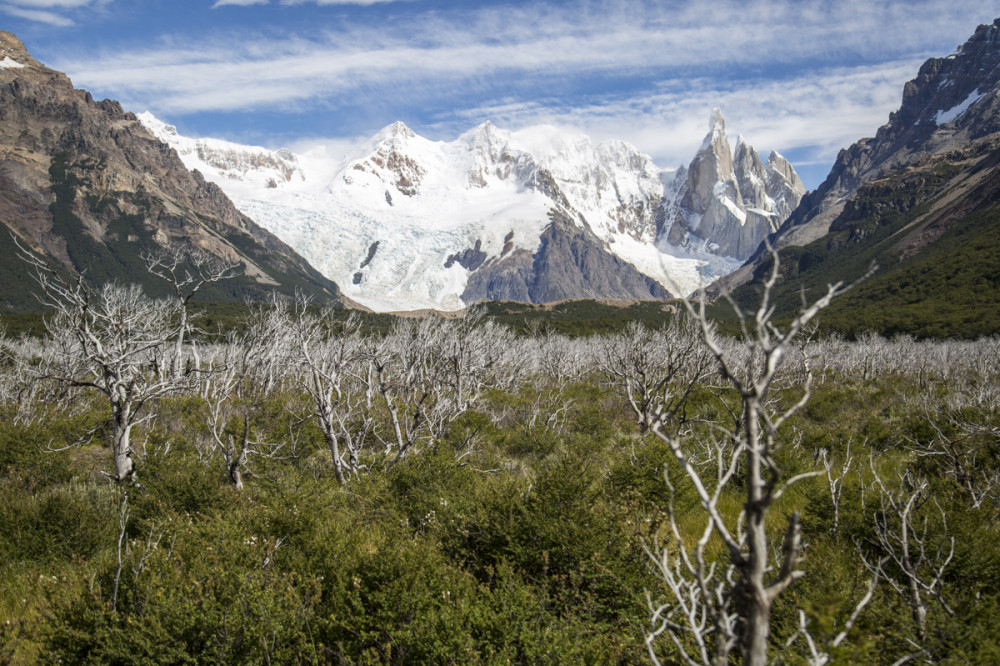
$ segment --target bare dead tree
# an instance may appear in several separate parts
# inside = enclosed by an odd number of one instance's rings
[[[419,320],[398,321],[388,336],[367,340],[363,354],[367,371],[358,377],[367,384],[369,398],[377,397],[385,408],[390,434],[384,437],[375,432],[385,443],[385,455],[395,452],[393,464],[416,450],[417,444],[432,445],[444,435],[454,420],[477,404],[486,388],[512,385],[519,373],[511,351],[513,337],[507,329],[484,319],[483,314],[474,311],[461,320],[448,320],[432,317]]]
[[[472,307],[459,319],[441,321],[438,351],[447,370],[447,380],[454,394],[458,414],[462,413],[475,406],[487,388],[508,388],[517,380],[519,364],[515,362],[512,353],[514,341],[513,333],[508,329],[487,318],[485,309]]]
[[[175,247],[155,252],[143,252],[140,257],[145,261],[148,272],[171,283],[178,306],[179,319],[175,340],[175,349],[171,371],[174,377],[179,377],[182,370],[182,352],[185,339],[190,330],[188,306],[191,300],[204,285],[237,276],[243,270],[239,263],[225,261],[196,248]]]
[[[365,356],[371,368],[371,389],[382,401],[390,422],[391,439],[385,442],[385,455],[396,452],[395,461],[403,460],[429,425],[429,412],[434,399],[433,394],[440,368],[433,363],[430,351],[436,332],[437,320],[429,318],[421,321],[399,321],[387,336],[368,345]]]
[[[948,427],[943,427],[930,414],[925,417],[935,436],[926,441],[909,440],[909,447],[921,458],[930,462],[946,478],[953,480],[969,499],[972,508],[979,509],[985,504],[1000,504],[1000,470],[997,466],[997,460],[1000,455],[1000,428],[987,424],[973,422],[951,414],[948,418]]]
[[[340,484],[347,484],[347,474],[356,472],[360,468],[359,451],[371,426],[370,409],[361,420],[361,432],[357,432],[349,425],[351,412],[360,405],[354,398],[358,391],[351,385],[360,375],[363,358],[363,341],[359,333],[359,322],[354,316],[340,321],[330,309],[317,314],[308,313],[305,300],[299,300],[294,318],[288,324],[292,342],[293,358],[304,370],[299,382],[310,398],[313,413],[331,453],[336,477]]]
[[[147,534],[144,545],[139,546],[127,536],[130,511],[128,504],[128,487],[121,487],[118,499],[119,509],[118,530],[116,544],[116,567],[112,585],[111,606],[112,612],[117,612],[119,604],[119,594],[122,583],[121,579],[127,561],[131,560],[131,581],[133,585],[148,565],[148,560],[159,545],[164,535],[164,528],[153,526]]]
[[[798,627],[796,633],[792,635],[786,643],[786,648],[791,647],[801,636],[805,641],[809,651],[807,661],[810,666],[824,666],[832,661],[831,652],[839,647],[846,640],[861,614],[873,599],[879,581],[881,577],[881,566],[885,564],[887,558],[877,561],[875,573],[869,581],[865,592],[856,604],[847,619],[834,636],[825,641],[818,638],[811,632],[806,614],[803,610],[799,609],[798,614]]]
[[[727,296],[742,328],[738,344],[728,344],[717,333],[707,318],[703,294],[698,307],[685,299],[686,311],[696,320],[719,375],[740,397],[739,415],[732,428],[717,428],[714,436],[724,441],[710,466],[692,465],[693,439],[685,428],[664,419],[656,419],[650,430],[668,445],[688,482],[698,496],[705,522],[700,537],[692,548],[671,517],[672,547],[648,550],[673,599],[661,605],[650,604],[652,625],[647,640],[650,657],[659,664],[654,645],[657,638],[666,632],[687,663],[726,664],[737,648],[744,664],[761,666],[767,662],[771,612],[774,599],[805,573],[798,568],[802,555],[801,528],[798,513],[791,514],[779,548],[774,549],[765,521],[771,508],[792,484],[821,472],[811,471],[789,477],[774,459],[782,441],[778,433],[790,417],[805,406],[810,396],[811,373],[806,372],[799,399],[787,408],[779,408],[769,395],[792,342],[825,306],[850,287],[840,283],[829,285],[824,295],[810,305],[805,305],[786,327],[779,327],[773,320],[772,292],[779,278],[778,253],[772,252],[772,269],[764,284],[758,308],[749,315]],[[727,517],[719,503],[738,474],[745,500],[737,518]],[[710,557],[709,544],[713,537],[720,539],[728,558],[726,563]],[[686,640],[693,640],[696,649],[689,653]]]
[[[869,543],[885,560],[879,564],[872,563],[871,558],[864,556],[865,565],[873,572],[882,576],[905,603],[909,605],[917,632],[917,647],[923,650],[923,643],[927,637],[928,598],[934,599],[947,614],[954,615],[944,596],[944,574],[955,554],[955,539],[947,536],[947,516],[937,500],[930,495],[927,480],[919,478],[906,468],[899,473],[897,483],[888,485],[871,460],[872,482],[870,488],[879,498],[878,508],[870,514],[873,535],[869,539]],[[932,516],[937,524],[938,535],[931,532]]]
[[[530,339],[534,348],[530,353],[537,373],[543,381],[559,389],[563,388],[568,384],[580,380],[594,365],[590,347],[585,341],[570,338],[548,330]]]
[[[443,413],[453,413],[457,408],[454,397],[442,389],[447,385],[446,370],[436,349],[440,337],[441,319],[428,318],[418,321],[399,321],[391,333],[369,347],[368,356],[373,371],[374,387],[388,414],[392,436],[386,447],[386,455],[395,450],[394,464],[408,455],[421,438],[432,440]]]
[[[606,379],[622,393],[637,422],[640,432],[644,433],[649,430],[654,415],[653,404],[661,380],[666,381],[661,377],[662,357],[666,351],[652,330],[637,322],[630,322],[621,334],[604,338],[599,366]]]
[[[833,511],[833,525],[830,531],[835,535],[839,532],[839,526],[840,508],[845,479],[854,461],[850,451],[852,442],[848,441],[844,458],[839,466],[834,464],[827,449],[820,449],[820,457],[824,467],[829,489]]]
[[[621,334],[607,337],[602,340],[598,363],[602,374],[624,395],[642,434],[658,422],[675,422],[684,418],[682,411],[692,393],[703,387],[713,369],[712,358],[689,317],[674,318],[660,330],[651,329],[632,321]]]
[[[239,364],[229,363],[212,371],[205,381],[206,388],[205,397],[208,410],[207,421],[214,449],[222,455],[230,485],[238,489],[243,489],[243,469],[247,462],[252,447],[249,418],[249,414],[244,405],[242,416],[242,429],[241,433],[233,432],[232,424],[234,413],[240,408],[237,404],[237,394],[241,384],[247,380],[241,374]]]
[[[291,361],[291,336],[283,311],[276,302],[254,307],[240,330],[230,334],[221,356],[202,372],[202,394],[208,409],[207,420],[214,450],[222,455],[230,484],[236,488],[243,488],[243,473],[251,456],[276,457],[284,446],[281,442],[276,443],[266,442],[254,437],[251,416],[258,407],[281,383],[282,376]]]
[[[8,418],[17,423],[29,422],[37,415],[36,404],[40,386],[33,376],[29,364],[30,353],[15,341],[8,338],[4,329],[0,326],[0,404],[7,410]]]
[[[46,361],[44,375],[63,386],[94,389],[104,395],[111,408],[114,480],[120,483],[134,479],[135,468],[130,438],[133,427],[153,417],[148,408],[153,401],[189,385],[187,378],[176,378],[163,372],[171,363],[172,322],[177,313],[175,303],[147,298],[137,285],[125,287],[109,283],[98,289],[88,286],[81,274],[70,283],[40,258],[21,247],[21,257],[34,271],[42,292],[41,301],[55,312],[46,323],[50,337],[56,344],[49,346],[53,352]]]

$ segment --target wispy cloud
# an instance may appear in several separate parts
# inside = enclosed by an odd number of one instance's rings
[[[265,5],[269,4],[270,0],[218,0],[212,5],[213,9],[224,6],[242,6]]]
[[[278,0],[279,4],[288,6],[306,4],[314,4],[322,6],[346,5],[363,6],[368,6],[382,4],[388,4],[396,2],[414,2],[418,0]],[[223,6],[242,6],[265,5],[270,4],[271,0],[217,0],[212,7],[217,8]]]
[[[75,8],[104,5],[108,3],[108,0],[10,0],[10,4],[17,5],[22,7],[42,9],[52,9],[56,8],[60,9]]]
[[[971,17],[992,21],[990,2],[982,0],[840,1],[836,3],[793,0],[721,0],[668,3],[640,0],[581,0],[569,6],[537,4],[432,12],[407,11],[375,26],[349,22],[305,37],[239,33],[206,43],[177,36],[162,45],[129,53],[104,52],[91,59],[52,63],[70,74],[75,83],[120,98],[129,108],[150,108],[167,115],[218,111],[343,109],[351,105],[373,109],[373,119],[403,108],[426,108],[433,131],[460,131],[488,116],[513,128],[540,121],[573,126],[599,137],[624,137],[663,161],[690,154],[704,133],[708,110],[722,105],[731,124],[756,145],[782,149],[807,148],[824,157],[885,121],[887,112],[898,105],[901,87],[924,58],[958,46],[973,30]],[[377,0],[279,0],[284,4],[373,4]],[[596,78],[610,91],[595,99],[588,90]],[[258,0],[219,0],[216,4],[248,4]],[[38,0],[42,2],[85,2],[81,0]]]
[[[897,53],[924,46],[931,38],[956,25],[970,31],[960,7],[939,8],[932,2],[903,11],[901,6],[846,0],[821,11],[810,3],[780,2],[693,4],[673,13],[652,5],[620,2],[600,4],[599,11],[574,11],[542,6],[505,10],[485,9],[444,17],[436,14],[372,28],[356,25],[308,39],[293,36],[283,40],[235,33],[230,41],[216,40],[214,48],[204,49],[204,41],[130,53],[107,53],[93,60],[61,63],[80,83],[142,95],[171,109],[183,111],[228,109],[272,104],[274,86],[279,86],[283,99],[308,100],[356,88],[388,86],[395,91],[422,88],[435,81],[491,87],[490,76],[516,75],[555,79],[598,74],[619,77],[677,76],[683,69],[695,76],[709,75],[718,68],[801,67],[845,52],[860,61],[882,60],[890,46]],[[84,0],[38,0],[42,2],[80,2]]]
[[[28,9],[20,7],[5,5],[0,5],[0,12],[7,14],[11,16],[58,27],[66,27],[74,25],[74,21],[62,15],[49,11]]]
[[[15,17],[58,27],[66,27],[74,25],[76,21],[70,16],[77,10],[92,8],[95,9],[104,7],[114,0],[8,0],[8,2],[0,3],[0,12]]]
[[[388,4],[396,2],[414,2],[419,0],[281,0],[281,4],[286,5],[313,4],[322,5],[352,5],[367,6],[379,4]]]
[[[904,60],[876,66],[816,70],[781,82],[748,80],[730,85],[711,79],[661,81],[657,88],[624,98],[600,99],[589,105],[568,107],[555,101],[505,101],[464,109],[428,128],[444,136],[454,135],[487,117],[501,127],[518,128],[538,124],[557,124],[575,129],[597,140],[623,139],[649,153],[663,166],[677,166],[689,160],[709,129],[710,109],[721,106],[734,143],[738,132],[760,150],[797,151],[809,159],[830,162],[840,149],[865,136],[870,136],[900,104],[903,83],[914,76],[921,60]]]

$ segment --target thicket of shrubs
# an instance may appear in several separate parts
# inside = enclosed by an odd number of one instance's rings
[[[330,447],[304,382],[308,367],[291,361],[272,368],[274,384],[268,391],[240,391],[213,432],[210,386],[228,356],[224,345],[202,346],[191,382],[149,404],[131,436],[137,483],[113,482],[108,400],[102,393],[51,379],[45,345],[36,340],[4,340],[0,449],[0,663],[649,663],[650,608],[677,601],[648,553],[669,542],[670,508],[681,530],[696,539],[703,527],[702,507],[666,443],[640,427],[608,357],[632,345],[643,329],[633,326],[621,334],[572,340],[548,333],[519,339],[499,333],[503,348],[488,368],[475,370],[484,384],[444,419],[419,427],[401,456],[386,398],[355,369],[358,401],[347,413],[345,432],[361,433],[353,464],[343,448],[346,483],[338,483]],[[894,663],[901,659],[945,663],[1000,662],[1000,494],[1000,341],[928,342],[867,336],[855,343],[829,337],[792,347],[771,393],[776,405],[789,406],[801,399],[807,361],[815,377],[809,402],[782,427],[778,464],[786,475],[817,472],[788,489],[768,517],[778,545],[790,514],[801,514],[806,574],[774,601],[769,655],[780,663]],[[708,444],[740,400],[715,374],[706,376],[685,408],[686,438]],[[394,363],[408,346],[425,345],[433,356],[461,323],[405,323],[385,337],[357,336],[370,352],[396,335],[406,342],[382,358]],[[392,374],[403,418],[413,418],[417,376]],[[680,663],[679,647],[697,649],[690,636],[675,644],[665,633],[650,643],[661,663]],[[243,488],[233,486],[227,442],[237,448],[243,439],[251,452],[241,463]],[[735,517],[744,500],[737,477],[719,505]],[[922,586],[923,628],[908,589],[914,578]],[[898,559],[902,520],[910,527],[908,564]],[[350,335],[333,319],[319,325],[327,334]],[[874,578],[877,584],[869,602],[851,619]],[[710,546],[722,567],[726,552],[716,543]],[[662,359],[654,354],[647,363],[654,376]],[[456,400],[453,393],[432,396],[431,403]],[[413,372],[430,373],[430,355]],[[359,369],[375,358],[359,352]],[[468,327],[470,340],[486,329]],[[260,383],[249,371],[240,382]]]

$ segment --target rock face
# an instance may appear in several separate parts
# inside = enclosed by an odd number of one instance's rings
[[[946,58],[931,58],[921,66],[915,78],[904,85],[901,106],[875,134],[841,151],[830,173],[818,189],[806,195],[772,239],[776,247],[821,245],[830,262],[845,262],[840,250],[875,253],[880,248],[889,253],[878,258],[883,268],[919,254],[974,213],[995,204],[998,168],[1000,139],[1000,18],[991,25],[980,25],[967,42]],[[768,258],[759,251],[743,267],[711,286],[714,293],[729,291],[759,275]],[[817,254],[808,248],[791,250],[789,270],[809,274],[798,257]],[[907,223],[883,240],[879,231],[904,219]],[[812,259],[814,271],[828,266]],[[940,286],[929,286],[927,293],[940,291]],[[866,266],[859,266],[856,272],[863,273]]]
[[[146,113],[139,116],[156,135],[173,145],[184,161],[224,188],[242,210],[304,254],[321,272],[341,284],[347,296],[375,310],[457,309],[483,298],[539,302],[576,297],[623,299],[661,298],[668,293],[687,293],[700,286],[703,275],[714,276],[734,270],[801,197],[801,184],[788,162],[774,154],[765,167],[751,147],[740,141],[736,164],[722,131],[718,148],[698,157],[690,170],[702,175],[685,179],[657,167],[650,158],[621,140],[595,144],[586,137],[543,126],[510,133],[486,122],[449,143],[429,141],[399,122],[388,126],[341,161],[231,144],[212,139],[188,139]],[[719,182],[728,183],[730,213],[716,192]],[[369,257],[372,244],[378,243],[378,252]]]
[[[599,299],[624,297],[630,300],[664,299],[670,294],[653,279],[640,273],[631,265],[607,251],[593,233],[576,225],[561,212],[552,212],[552,222],[541,235],[540,244],[534,255],[520,250],[471,274],[461,299],[470,303],[487,300],[510,300],[541,303],[570,299],[592,298]]]
[[[683,246],[695,238],[706,241],[715,253],[744,260],[753,253],[768,234],[773,233],[795,207],[805,192],[805,187],[786,159],[773,151],[765,168],[756,151],[739,136],[734,154],[726,134],[724,117],[719,109],[714,109],[710,123],[710,130],[702,146],[688,168],[679,174],[673,205],[668,209],[666,238],[669,243]]]
[[[901,106],[877,132],[874,138],[862,139],[849,148],[841,151],[829,175],[817,190],[811,193],[782,227],[778,245],[801,245],[824,235],[847,201],[861,185],[931,156],[962,148],[975,140],[1000,131],[1000,18],[991,25],[981,25],[964,45],[947,57],[930,59],[922,65],[916,77],[904,86]]]
[[[130,113],[113,100],[95,101],[87,91],[75,90],[67,77],[36,62],[14,35],[0,31],[0,220],[23,244],[74,271],[85,272],[95,283],[110,280],[142,283],[154,290],[166,288],[147,274],[139,253],[173,246],[196,247],[224,260],[244,264],[245,276],[209,289],[211,297],[223,300],[262,298],[273,289],[292,295],[297,286],[325,303],[336,300],[337,286],[316,272],[290,247],[237,210],[218,186],[189,171],[172,148],[158,140]],[[8,284],[6,306],[13,309],[33,306],[33,298]]]

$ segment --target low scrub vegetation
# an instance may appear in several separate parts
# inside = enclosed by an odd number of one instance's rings
[[[387,332],[366,332],[345,314],[284,305],[257,308],[224,340],[177,334],[176,301],[151,302],[141,324],[114,306],[137,296],[126,288],[89,293],[84,312],[67,300],[44,338],[2,338],[0,355],[0,662],[125,663],[787,663],[991,663],[999,660],[1000,340],[918,342],[911,338],[809,339],[805,328],[780,330],[748,317],[743,336],[721,337],[695,311],[606,335],[572,338],[544,331],[521,337],[475,313],[460,319],[400,320]]]

